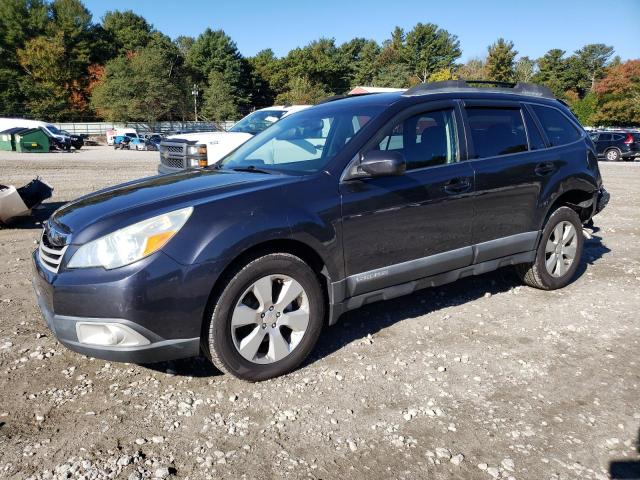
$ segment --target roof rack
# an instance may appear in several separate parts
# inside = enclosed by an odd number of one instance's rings
[[[517,83],[486,80],[461,80],[450,80],[419,84],[404,92],[403,96],[414,96],[426,94],[449,92],[488,92],[503,93],[532,96],[555,99],[555,97],[549,88],[545,86],[531,83],[525,83],[521,82]],[[490,85],[494,88],[478,87],[475,85]]]
[[[318,101],[315,105],[318,105],[335,101],[343,99],[363,96],[374,95],[381,93],[382,92],[363,92],[365,93],[348,94],[344,94],[334,95]]]
[[[319,104],[327,103],[345,98],[347,97],[347,95],[339,94],[340,95],[335,95],[327,97],[317,102],[315,105],[321,105]]]

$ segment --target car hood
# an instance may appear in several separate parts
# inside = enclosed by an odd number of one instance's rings
[[[54,213],[49,220],[47,227],[55,229],[61,244],[81,244],[118,229],[162,213],[215,200],[216,198],[232,194],[237,194],[248,189],[265,188],[291,182],[295,177],[284,175],[209,169],[202,170],[188,170],[179,173],[145,178],[102,190],[82,197],[63,206]]]
[[[209,164],[213,164],[242,144],[254,136],[250,133],[236,132],[200,132],[181,135],[176,135],[168,138],[168,140],[174,140],[178,139],[185,140],[207,145],[207,154]]]
[[[174,140],[179,139],[201,143],[206,143],[208,144],[213,143],[230,142],[237,141],[242,139],[246,140],[252,137],[252,134],[241,132],[196,132],[192,133],[173,135],[166,138],[169,140]]]

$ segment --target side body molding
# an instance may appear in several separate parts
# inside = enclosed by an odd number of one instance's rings
[[[490,260],[531,250],[535,250],[540,231],[533,231],[531,232],[526,232],[496,239],[474,245],[474,256],[473,263],[481,263]]]
[[[385,300],[408,294],[420,289],[446,284],[468,276],[483,274],[505,266],[533,261],[541,231],[532,231],[500,238],[474,245],[373,270],[352,275],[340,281],[331,284],[333,302],[331,306],[330,324],[334,324],[342,313],[376,301]]]
[[[395,285],[419,278],[427,277],[438,273],[468,266],[473,262],[474,254],[473,247],[469,246],[389,266],[353,275],[346,278],[347,297],[354,296],[391,285]]]

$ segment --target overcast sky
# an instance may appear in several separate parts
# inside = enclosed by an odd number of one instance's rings
[[[250,56],[265,48],[272,48],[278,57],[284,55],[291,49],[321,37],[332,37],[341,43],[357,36],[383,41],[397,24],[407,30],[419,22],[432,22],[458,36],[463,50],[463,59],[485,55],[487,46],[501,36],[514,42],[519,54],[537,58],[551,48],[561,48],[570,53],[588,43],[604,43],[612,46],[623,59],[640,58],[640,0],[529,0],[525,1],[479,0],[436,1],[422,0],[386,1],[380,0],[357,1],[341,0],[283,0],[259,1],[154,0],[83,0],[98,21],[107,10],[132,10],[143,16],[159,30],[173,38],[182,35],[196,36],[206,28],[223,29],[237,44],[243,55]]]

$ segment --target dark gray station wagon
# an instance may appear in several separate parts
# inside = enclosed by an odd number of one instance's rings
[[[324,326],[334,324],[345,310],[514,264],[525,284],[542,289],[558,289],[570,283],[582,258],[583,227],[609,200],[599,173],[594,145],[568,108],[540,86],[522,84],[483,88],[461,81],[420,85],[402,93],[375,94],[335,99],[286,117],[233,151],[216,166],[138,180],[88,195],[59,208],[46,223],[39,247],[33,256],[35,289],[45,320],[60,341],[74,351],[104,359],[144,363],[205,354],[221,369],[247,380],[263,380],[293,370],[310,354]]]

